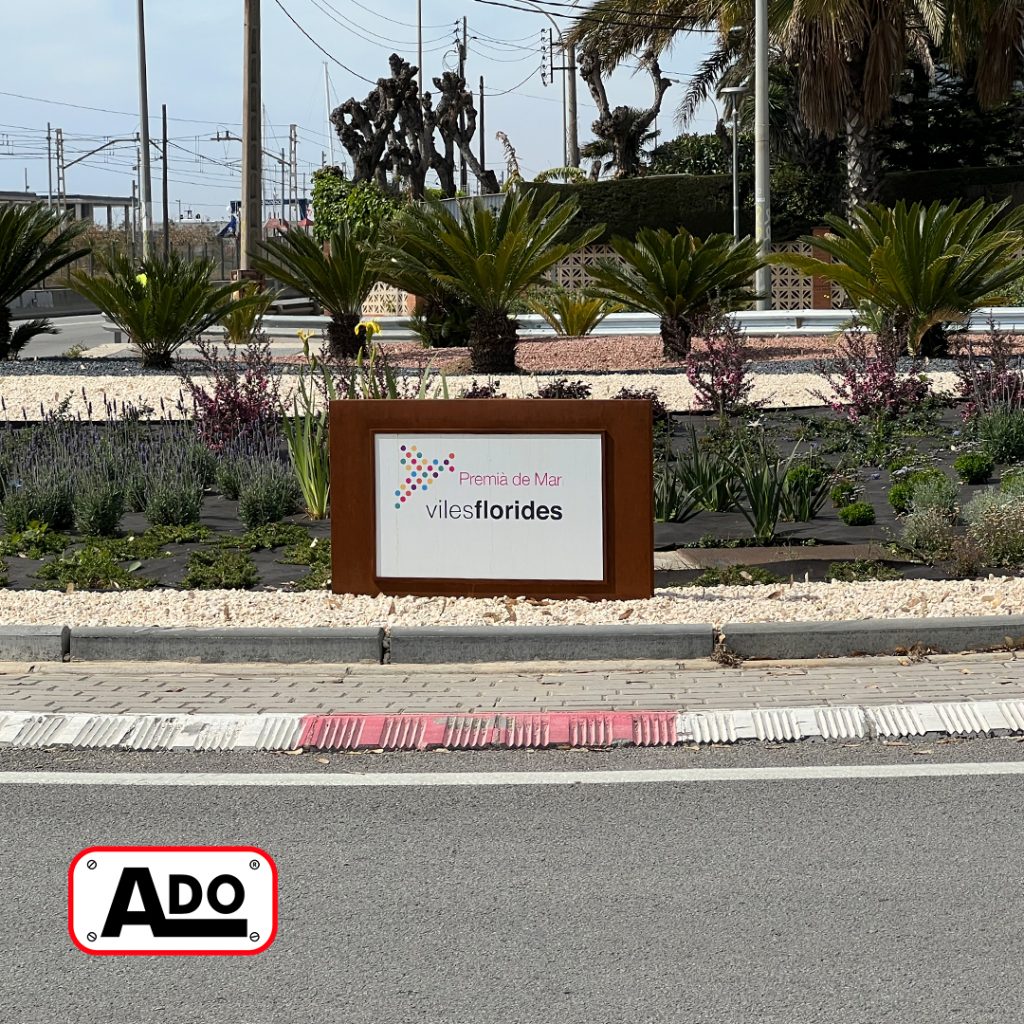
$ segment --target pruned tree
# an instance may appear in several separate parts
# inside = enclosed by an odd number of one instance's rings
[[[598,53],[594,49],[586,48],[579,54],[578,63],[581,76],[587,86],[600,114],[591,127],[597,142],[591,145],[593,156],[610,155],[609,165],[616,168],[616,177],[631,177],[640,173],[644,146],[649,139],[651,127],[660,112],[664,96],[672,81],[662,76],[660,65],[653,50],[648,49],[640,59],[640,66],[650,73],[654,88],[654,95],[651,105],[645,109],[622,105],[611,108],[603,78],[606,70]]]
[[[477,127],[477,112],[463,77],[448,71],[432,81],[440,96],[436,108],[430,92],[419,93],[417,78],[419,69],[393,53],[389,60],[390,78],[381,78],[365,100],[348,99],[331,113],[331,120],[343,145],[353,160],[353,182],[372,180],[385,186],[389,172],[404,183],[414,198],[423,198],[428,173],[432,170],[437,173],[443,194],[450,197],[456,194],[456,157],[459,153],[485,192],[498,192],[498,182],[494,173],[483,169],[472,151],[472,141]]]

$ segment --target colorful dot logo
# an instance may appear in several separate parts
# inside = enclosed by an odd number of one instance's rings
[[[443,455],[433,458],[420,451],[416,445],[401,445],[399,463],[399,486],[395,493],[396,500],[393,507],[400,509],[417,492],[428,492],[431,484],[440,478],[446,467],[449,472],[454,472],[455,453],[449,452],[445,458]]]

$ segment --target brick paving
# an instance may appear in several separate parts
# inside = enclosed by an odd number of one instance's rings
[[[854,704],[859,705],[989,699],[1024,699],[1024,655],[1002,653],[928,658],[919,662],[893,657],[790,663],[749,662],[738,668],[726,668],[708,661],[680,662],[420,666],[224,665],[137,663],[0,664],[0,711],[127,713],[187,713],[342,712],[365,713],[667,709],[686,710]]]

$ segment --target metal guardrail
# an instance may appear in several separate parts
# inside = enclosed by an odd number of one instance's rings
[[[730,315],[742,333],[749,337],[817,335],[836,333],[849,323],[853,314],[850,310],[806,310],[740,311]],[[593,332],[593,336],[600,337],[623,335],[656,335],[660,333],[659,317],[644,313],[619,313],[608,316]],[[1024,332],[1024,307],[988,307],[978,311],[969,321],[969,329],[984,334],[993,326],[997,329],[1010,332]],[[264,331],[274,339],[296,339],[298,330],[322,331],[329,321],[329,317],[313,315],[271,315],[264,317]],[[415,340],[408,317],[381,316],[372,318],[383,328],[378,340],[386,342]],[[521,337],[553,337],[554,331],[538,314],[526,314],[518,317]],[[108,322],[103,327],[117,334],[116,328]]]

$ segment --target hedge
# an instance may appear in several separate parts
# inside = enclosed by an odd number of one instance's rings
[[[1012,165],[1008,166],[951,168],[923,171],[889,173],[881,181],[878,195],[879,201],[886,205],[893,205],[902,198],[908,203],[919,201],[927,203],[937,200],[946,204],[955,198],[960,198],[965,205],[981,198],[994,202],[1009,197],[1014,206],[1024,204],[1024,166]]]
[[[683,227],[701,237],[718,232],[732,233],[732,181],[729,175],[667,175],[609,180],[586,184],[530,183],[529,187],[540,203],[552,197],[576,198],[581,210],[571,226],[575,229],[604,223],[607,229],[598,241],[606,241],[616,234],[632,238],[641,227],[677,229]]]

